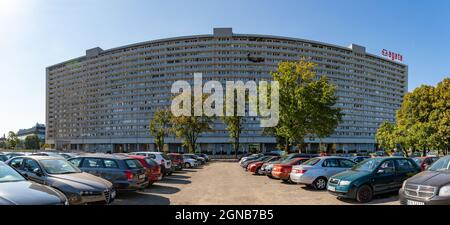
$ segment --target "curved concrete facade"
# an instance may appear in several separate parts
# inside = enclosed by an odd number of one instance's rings
[[[154,111],[160,107],[170,106],[170,88],[174,81],[183,79],[192,81],[194,73],[202,73],[204,81],[217,80],[223,83],[228,80],[252,80],[271,79],[270,72],[276,70],[278,63],[282,61],[297,61],[303,57],[318,64],[316,71],[319,76],[326,75],[337,87],[338,107],[342,108],[344,114],[343,121],[331,137],[320,140],[306,140],[312,149],[316,149],[319,143],[327,144],[328,150],[374,150],[376,129],[384,120],[395,121],[395,110],[400,107],[403,97],[407,90],[408,72],[407,66],[367,53],[364,47],[356,45],[344,47],[301,39],[262,35],[234,34],[230,28],[216,28],[212,34],[181,37],[150,41],[106,50],[99,48],[87,50],[84,56],[51,66],[46,69],[47,90],[47,143],[59,149],[76,149],[94,151],[118,151],[153,150],[154,142],[148,131],[149,122]],[[257,119],[253,118],[246,121],[246,128],[242,136],[243,149],[256,148],[263,151],[275,148],[275,138],[263,136]],[[204,135],[199,141],[202,150],[217,154],[231,152],[231,147],[225,127],[222,123],[215,123],[214,128],[218,131]],[[180,141],[170,137],[167,141],[171,151],[180,151]]]

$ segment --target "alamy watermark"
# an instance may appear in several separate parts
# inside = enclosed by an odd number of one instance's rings
[[[225,90],[221,82],[212,80],[206,82],[203,86],[202,73],[194,73],[194,87],[192,88],[189,82],[182,80],[174,82],[171,89],[171,94],[178,94],[172,101],[171,108],[172,114],[177,117],[180,116],[210,116],[221,117],[225,116],[256,117],[260,117],[260,127],[273,127],[277,125],[279,121],[279,83],[276,81],[259,81],[258,84],[254,81],[248,81],[245,83],[242,81],[226,81]],[[246,116],[246,100],[248,100],[248,113]]]

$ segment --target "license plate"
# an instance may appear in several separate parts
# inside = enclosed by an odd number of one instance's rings
[[[332,186],[330,186],[329,185],[328,190],[331,191],[335,192],[336,191],[336,187]]]
[[[145,175],[139,175],[138,178],[140,179],[144,179],[145,177]]]
[[[414,201],[410,200],[407,200],[407,205],[425,205],[425,203],[423,202]]]

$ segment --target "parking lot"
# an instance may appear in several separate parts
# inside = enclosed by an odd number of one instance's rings
[[[340,200],[324,191],[316,191],[301,185],[287,184],[278,180],[270,179],[265,176],[257,176],[244,171],[237,163],[227,162],[210,162],[208,165],[194,169],[185,169],[181,172],[177,172],[156,183],[151,187],[136,193],[131,193],[119,194],[113,204],[120,205],[128,204],[133,205],[165,205],[169,204],[178,205],[199,205],[197,204],[214,205],[270,205],[274,204],[307,205],[337,205],[360,204],[350,200]],[[368,204],[380,204],[399,205],[398,198],[395,194],[384,195],[376,197]]]

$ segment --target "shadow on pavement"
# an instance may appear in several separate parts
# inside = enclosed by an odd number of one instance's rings
[[[180,189],[175,187],[166,186],[162,186],[157,184],[155,184],[150,187],[146,189],[145,189],[144,193],[157,194],[174,194],[180,191]]]
[[[191,177],[182,175],[175,175],[173,174],[171,175],[167,178],[172,179],[188,179]]]
[[[351,204],[365,205],[366,204],[368,205],[379,204],[394,202],[398,202],[399,201],[398,194],[394,192],[392,193],[390,193],[378,195],[374,196],[372,201],[367,203],[361,203],[360,203],[353,199],[339,198],[338,199],[343,202],[345,202]]]
[[[189,184],[192,182],[189,180],[183,180],[177,179],[173,179],[169,177],[165,178],[163,180],[159,181],[159,183],[164,184],[164,183],[171,184]]]
[[[131,193],[120,193],[115,200],[114,199],[113,205],[169,205],[171,201],[167,198],[160,196],[154,195],[147,193],[137,192]]]

